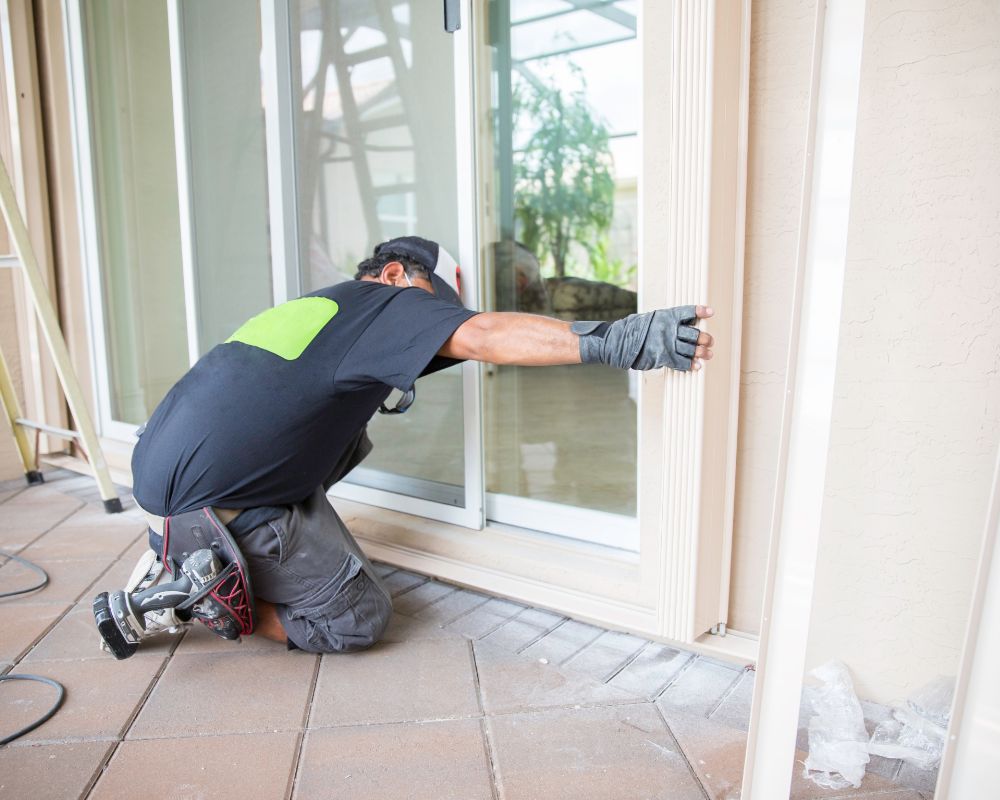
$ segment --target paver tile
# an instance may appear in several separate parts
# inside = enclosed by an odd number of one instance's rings
[[[742,675],[739,668],[699,657],[690,666],[686,668],[661,696],[658,702],[669,720],[673,709],[692,714],[707,716],[716,706],[727,690]]]
[[[500,598],[492,598],[486,603],[475,608],[471,612],[460,617],[448,625],[447,629],[461,634],[469,638],[477,639],[489,634],[515,615],[527,608],[520,604]]]
[[[382,579],[385,586],[393,597],[414,587],[427,582],[430,579],[425,576],[403,570],[397,570]]]
[[[465,641],[461,635],[445,629],[436,624],[413,617],[393,613],[389,625],[383,635],[381,641],[385,643],[395,643],[425,639],[458,639]]]
[[[622,690],[594,681],[586,676],[554,665],[542,663],[481,642],[474,642],[476,665],[486,714],[504,713],[560,706],[630,703],[637,701],[634,696]]]
[[[3,511],[0,515],[0,534],[19,531],[26,535],[33,533],[36,536],[48,530],[85,504],[80,500],[47,487],[39,486],[29,488],[13,497],[3,504]],[[7,542],[0,547],[10,547]]]
[[[35,564],[44,570],[48,575],[49,581],[46,586],[30,593],[0,601],[5,605],[46,603],[53,602],[74,603],[87,589],[108,567],[109,562],[105,559],[87,559],[85,560],[33,560]],[[36,584],[40,578],[34,571],[18,562],[11,561],[0,568],[0,585],[7,591]]]
[[[69,603],[46,603],[7,605],[5,601],[0,602],[0,661],[16,661],[69,606]]]
[[[128,734],[129,739],[215,734],[269,732],[301,729],[317,656],[296,652],[249,652],[244,654],[233,652],[173,656]]]
[[[691,653],[680,651],[662,644],[650,643],[631,663],[609,681],[610,685],[629,691],[639,696],[651,699],[657,697],[668,683],[687,662],[694,657]]]
[[[78,603],[24,658],[24,662],[28,663],[39,660],[78,659],[108,659],[109,655],[100,648],[101,641],[94,619],[90,599],[86,598]],[[176,637],[164,634],[151,637],[142,643],[134,658],[153,656],[161,658],[169,653],[176,643]]]
[[[412,616],[438,599],[457,592],[456,587],[446,583],[433,580],[428,581],[394,597],[393,602],[394,610],[398,613]]]
[[[895,779],[896,783],[915,790],[933,793],[935,789],[938,775],[938,769],[924,770],[904,761],[900,767]]]
[[[601,635],[603,629],[573,620],[568,620],[550,632],[543,638],[522,651],[523,655],[537,659],[543,659],[553,664],[562,664]]]
[[[150,657],[118,661],[108,654],[105,659],[78,661],[33,661],[23,669],[15,668],[12,673],[31,673],[51,678],[62,684],[66,691],[65,701],[56,715],[17,742],[71,739],[107,739],[119,736],[155,677],[162,663],[162,658]],[[4,683],[5,710],[3,724],[15,730],[39,718],[50,708],[55,697],[55,690],[47,685],[24,680]]]
[[[709,716],[714,721],[745,732],[749,730],[749,721],[755,678],[755,672],[751,670],[745,670],[739,682],[733,690]]]
[[[371,562],[378,576],[384,578],[393,572],[397,571],[397,567],[381,562]]]
[[[746,733],[695,715],[676,713],[668,718],[669,727],[712,798],[719,800],[737,800],[740,791],[746,747]],[[859,790],[835,790],[822,788],[803,776],[802,763],[807,755],[801,751],[796,751],[790,800],[819,800],[823,798],[846,798],[871,792],[892,790],[898,788],[888,780],[875,775],[866,775]]]
[[[296,732],[128,741],[121,744],[90,796],[90,800],[116,800],[129,797],[173,799],[188,798],[230,800],[237,798],[280,798],[285,796],[290,783],[298,736]]]
[[[520,652],[545,635],[564,620],[563,616],[539,609],[527,608],[515,617],[509,620],[490,634],[482,638],[483,642],[503,648],[511,652]]]
[[[646,642],[638,637],[614,631],[605,631],[594,641],[563,664],[566,668],[582,672],[599,681],[609,680],[625,663],[641,649]]]
[[[113,741],[93,741],[25,746],[17,744],[0,749],[0,798],[15,800],[67,800],[84,796],[86,790],[96,776],[102,763],[114,745]]]
[[[311,728],[367,723],[452,718],[477,715],[480,711],[476,695],[472,661],[468,642],[461,638],[412,641],[404,643],[384,643],[362,652],[324,657],[316,690],[309,724]]]
[[[220,653],[234,655],[260,652],[278,654],[287,653],[287,646],[259,635],[244,636],[236,642],[223,639],[212,632],[200,622],[196,622],[188,627],[175,652],[176,655],[189,655],[209,653]],[[153,640],[165,637],[158,636]]]
[[[417,618],[443,626],[449,624],[459,617],[490,600],[490,596],[476,592],[461,589],[446,595],[429,605],[417,611],[414,615]]]
[[[488,718],[487,723],[491,732],[501,797],[505,800],[534,800],[538,798],[576,800],[624,800],[634,798],[661,798],[665,800],[703,800],[702,792],[675,743],[651,704],[596,708],[566,709]]]
[[[99,592],[119,590],[123,588],[131,575],[141,553],[147,549],[145,537],[141,538],[129,548],[122,557],[112,562],[106,571],[94,580],[82,599],[92,600]],[[167,576],[163,579],[168,582],[171,578]]]
[[[143,534],[146,526],[135,520],[126,520],[127,524],[115,523],[100,525],[96,523],[82,524],[72,524],[77,516],[75,515],[66,522],[57,526],[37,539],[20,553],[23,557],[36,561],[42,559],[86,559],[101,558],[112,560],[121,556],[137,538]]]
[[[479,719],[346,727],[309,731],[305,741],[296,782],[295,799],[306,800],[321,797],[348,797],[352,800],[386,800],[390,798],[408,798],[412,800],[487,800],[491,797],[491,778]]]

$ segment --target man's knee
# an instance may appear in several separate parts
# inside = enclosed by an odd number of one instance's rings
[[[282,618],[288,638],[303,651],[318,653],[343,653],[363,650],[378,642],[390,622],[392,611],[391,601],[385,590],[363,571],[359,572],[342,586],[333,589],[326,587],[307,606],[284,610]]]

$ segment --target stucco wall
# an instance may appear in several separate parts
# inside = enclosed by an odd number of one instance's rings
[[[880,700],[898,699],[937,674],[956,674],[1000,433],[1000,8],[994,0],[975,0],[956,7],[939,0],[915,10],[898,0],[870,2],[865,37],[843,319],[809,661],[813,664],[836,655],[853,668],[860,693]]]
[[[734,528],[734,544],[729,627],[756,633],[759,627],[780,428],[792,291],[796,259],[803,165],[805,156],[815,4],[798,0],[756,0],[752,3],[748,175],[742,367]]]

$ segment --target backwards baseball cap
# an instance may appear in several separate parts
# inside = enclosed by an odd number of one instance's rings
[[[406,236],[389,240],[376,246],[373,254],[378,255],[383,251],[400,254],[408,257],[428,271],[437,297],[459,306],[463,306],[460,295],[460,269],[456,260],[438,243],[416,236]]]

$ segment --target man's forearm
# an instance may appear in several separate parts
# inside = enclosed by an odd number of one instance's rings
[[[458,359],[479,361],[496,364],[538,366],[577,364],[581,362],[579,337],[570,331],[570,322],[535,315],[512,312],[485,312],[477,315],[461,325],[439,351],[440,355]]]

